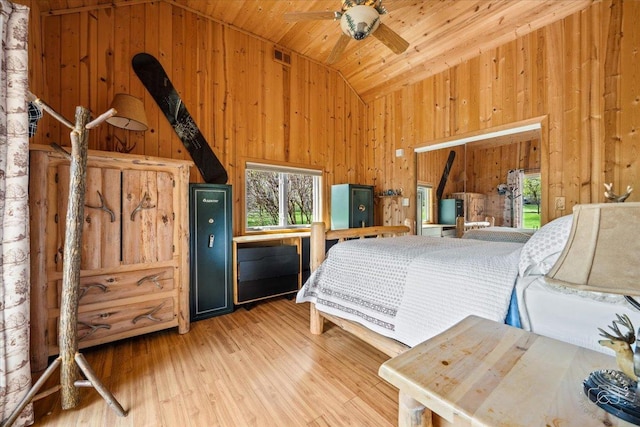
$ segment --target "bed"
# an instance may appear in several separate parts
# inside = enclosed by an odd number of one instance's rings
[[[408,229],[404,227],[388,228],[380,227],[332,231],[325,231],[322,222],[312,225],[311,237],[312,275],[297,295],[297,302],[311,302],[311,332],[317,334],[323,333],[324,318],[355,334],[387,354],[393,356],[451,326],[470,314],[479,314],[491,319],[504,319],[509,307],[517,270],[517,262],[523,243],[505,242],[492,242],[469,239],[441,238],[406,235]],[[331,248],[324,260],[325,242],[348,237],[354,232],[359,239],[345,241]],[[451,310],[448,303],[453,298],[458,298],[461,309]],[[380,234],[396,236],[392,239],[367,239],[361,237],[372,236],[380,237]],[[426,276],[438,278],[425,287],[421,278]],[[459,288],[468,289],[465,293],[458,292]],[[370,277],[375,271],[378,277]]]
[[[469,230],[482,229],[488,227],[493,227],[495,224],[495,218],[491,216],[486,216],[484,221],[477,221],[469,222],[463,217],[456,217],[456,237],[461,237],[465,232]]]
[[[312,333],[321,334],[325,319],[358,336],[390,356],[394,356],[444,330],[471,314],[498,321],[511,320],[507,322],[537,333],[603,352],[611,351],[598,345],[598,327],[606,328],[619,312],[627,314],[640,327],[640,316],[622,297],[590,292],[579,292],[546,283],[544,276],[555,263],[567,240],[571,226],[572,215],[553,220],[534,234],[520,230],[490,227],[466,232],[462,239],[408,236],[406,227],[375,227],[366,229],[327,231],[322,223],[312,225],[311,261],[313,273],[297,295],[297,302],[310,302],[310,326]],[[326,241],[345,240],[353,233],[357,240],[348,240],[330,249],[325,259]],[[394,239],[361,239],[366,236],[394,236]],[[374,271],[382,272],[382,278],[371,276]]]
[[[511,319],[511,323],[538,334],[610,354],[612,350],[598,345],[598,328],[606,328],[618,314],[627,314],[636,326],[640,326],[640,315],[620,296],[572,290],[546,283],[544,276],[557,260],[568,238],[572,220],[572,214],[550,222],[532,235],[518,230],[487,227],[467,231],[461,239],[417,236],[406,236],[408,227],[326,231],[322,223],[313,224],[311,234],[311,266],[313,273],[297,295],[297,302],[310,302],[310,329],[313,334],[322,334],[325,319],[357,336],[392,357],[403,352],[414,344],[443,331],[469,312],[500,321]],[[447,275],[425,269],[420,250],[421,244],[414,239],[424,239],[437,249],[429,251],[427,264],[460,260],[473,252],[485,253],[476,263],[468,260],[454,268],[449,265],[441,270],[452,275],[443,279],[455,287],[442,295],[445,299],[439,301],[446,310],[424,306],[425,300],[419,293],[421,286],[416,286],[415,277],[423,274]],[[389,282],[409,283],[409,287],[396,292],[403,294],[372,301],[359,302],[360,295],[338,295],[349,288],[348,283],[356,283],[355,288],[377,287],[380,283],[368,273],[383,269]],[[411,417],[411,425],[450,425],[410,399],[401,399],[399,403]],[[363,320],[368,312],[394,311],[396,316],[415,324],[398,326],[399,331],[390,332],[384,322],[395,316],[388,314],[377,324]],[[327,294],[336,293],[327,299],[323,275],[342,259],[347,267],[339,275],[337,292],[329,285]],[[499,279],[491,281],[498,289],[480,292],[476,286],[479,270],[485,280],[489,269],[497,269]],[[481,314],[482,306],[464,307],[471,300],[487,301],[493,299],[491,309]],[[326,243],[337,239],[343,241],[329,250],[325,259]],[[399,236],[392,239],[362,239],[366,236]],[[363,304],[367,309],[357,314],[348,311]],[[372,267],[372,259],[383,265],[382,269]],[[348,237],[359,238],[354,244],[344,240]],[[399,242],[379,245],[379,240]],[[395,252],[401,252],[399,259],[390,256]],[[423,288],[433,286],[424,279]],[[377,247],[377,252],[370,252],[368,246]],[[347,302],[337,304],[334,297]],[[347,313],[335,306],[344,305]],[[346,251],[337,249],[347,244]],[[365,253],[354,255],[367,248]],[[406,302],[410,307],[401,307]],[[464,286],[470,282],[475,286]]]

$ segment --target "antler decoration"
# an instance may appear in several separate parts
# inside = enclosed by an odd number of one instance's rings
[[[600,345],[613,349],[616,353],[616,361],[619,368],[630,378],[637,382],[638,378],[634,371],[633,352],[631,346],[636,339],[634,331],[634,327],[631,321],[627,315],[622,315],[616,314],[617,317],[608,328],[615,333],[615,336],[598,327],[601,337],[608,338],[605,340],[599,340]],[[618,323],[628,329],[627,333],[623,334],[618,326]]]
[[[606,189],[604,193],[605,197],[609,200],[613,202],[624,202],[629,196],[633,190],[633,188],[629,185],[627,186],[627,190],[625,194],[619,196],[612,191],[613,187],[613,183],[608,183],[610,184],[605,183],[604,185]]]

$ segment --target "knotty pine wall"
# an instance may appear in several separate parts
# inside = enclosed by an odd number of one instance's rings
[[[39,7],[36,0],[13,0],[13,3],[27,5],[30,9],[28,43],[29,65],[28,74],[30,91],[34,93],[39,93],[43,91],[44,85],[44,64],[42,60],[42,42],[41,19]]]
[[[486,194],[484,215],[494,217],[496,225],[504,225],[504,217],[505,195],[499,195],[496,189],[499,184],[506,183],[506,177],[509,170],[514,169],[523,169],[525,174],[540,173],[540,140],[530,140],[492,146],[491,144],[475,143],[466,146],[466,191],[476,193]]]
[[[292,53],[290,67],[274,61],[272,44],[165,2],[157,2],[127,6],[80,10],[58,15],[44,14],[41,18],[42,57],[45,70],[42,76],[43,88],[39,96],[60,113],[73,120],[76,105],[86,106],[96,115],[106,111],[115,93],[124,92],[143,99],[150,127],[147,132],[127,132],[105,124],[91,132],[89,145],[91,149],[112,150],[118,145],[132,148],[131,153],[190,160],[190,156],[132,70],[129,62],[137,52],[148,52],[160,60],[202,132],[227,170],[234,197],[234,235],[243,233],[244,197],[244,164],[246,160],[265,161],[324,170],[325,201],[328,205],[331,183],[359,183],[363,169],[364,104],[336,71]],[[47,144],[54,142],[69,145],[68,130],[45,114],[33,143]],[[191,182],[203,182],[197,168],[191,168]],[[327,207],[324,221],[330,222]]]
[[[452,193],[468,192],[486,194],[485,215],[493,216],[498,226],[503,224],[504,196],[498,195],[496,189],[499,184],[506,182],[507,172],[511,169],[524,169],[526,173],[540,173],[540,140],[532,140],[511,142],[486,140],[458,146],[421,153],[416,156],[416,175],[418,184],[431,186],[435,192],[439,184],[450,150],[456,153],[443,193],[443,198],[449,198]],[[400,215],[402,208],[392,214],[396,214],[395,218],[391,215],[386,216],[390,224],[405,220]],[[438,209],[436,197],[432,201],[432,211],[436,217]],[[392,210],[398,206],[391,205]]]
[[[640,12],[640,2],[632,0],[603,0],[586,10],[495,49],[481,53],[478,57],[430,78],[387,95],[367,100],[367,130],[364,177],[391,189],[401,187],[412,200],[416,175],[414,147],[428,145],[430,141],[540,116],[547,116],[548,139],[540,146],[543,187],[543,222],[570,213],[573,204],[603,202],[603,182],[612,182],[619,193],[629,184],[640,191],[640,54],[640,28],[636,25]],[[415,220],[415,205],[396,208],[401,210],[388,217],[396,221]],[[554,210],[556,196],[566,197],[566,211]],[[405,156],[396,158],[395,149],[405,149]],[[634,193],[629,200],[640,201],[640,196]],[[441,175],[443,163],[436,172]],[[495,170],[505,169],[501,164]]]
[[[373,94],[362,102],[337,73],[293,53],[290,69],[270,60],[272,45],[168,4],[158,3],[84,11],[62,16],[39,15],[32,0],[19,0],[33,8],[31,27],[31,89],[70,118],[76,104],[86,105],[98,114],[106,109],[114,93],[122,90],[144,98],[152,129],[143,134],[127,133],[105,126],[92,133],[91,148],[110,149],[116,137],[135,145],[134,153],[182,158],[188,156],[127,64],[134,52],[147,51],[158,57],[170,72],[188,107],[216,152],[228,169],[236,201],[234,232],[241,233],[242,163],[248,157],[325,168],[325,207],[331,183],[350,182],[376,185],[376,190],[401,188],[412,203],[409,208],[395,202],[377,211],[376,223],[402,223],[404,219],[415,219],[416,157],[412,149],[443,137],[458,135],[539,116],[547,116],[548,137],[540,149],[544,191],[543,222],[568,213],[575,203],[602,202],[603,182],[612,182],[620,193],[628,183],[640,191],[639,163],[640,93],[640,33],[634,18],[640,15],[640,2],[631,0],[604,0],[583,11],[525,36],[425,80],[389,94]],[[68,142],[66,132],[45,115],[34,143]],[[555,211],[553,201],[556,196],[566,196],[567,210]],[[404,148],[405,156],[395,158],[395,149]],[[194,168],[191,181],[201,180]],[[631,200],[640,200],[636,193]]]

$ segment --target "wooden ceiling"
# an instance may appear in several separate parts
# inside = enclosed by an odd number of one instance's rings
[[[388,12],[380,20],[410,43],[409,48],[398,56],[372,36],[360,41],[351,40],[341,58],[330,67],[337,69],[364,100],[371,100],[409,84],[417,82],[507,42],[588,7],[594,0],[382,0]],[[339,21],[323,20],[288,23],[283,20],[283,13],[297,11],[340,11],[341,0],[160,0],[186,9],[256,36],[321,63],[325,62],[341,33]],[[89,7],[107,7],[143,3],[151,0],[38,0],[42,12],[56,14]]]

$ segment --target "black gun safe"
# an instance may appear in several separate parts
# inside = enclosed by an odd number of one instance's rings
[[[191,251],[190,286],[190,311],[191,321],[199,320],[218,315],[229,313],[233,311],[232,277],[232,190],[230,185],[210,184],[190,184],[190,247]]]

